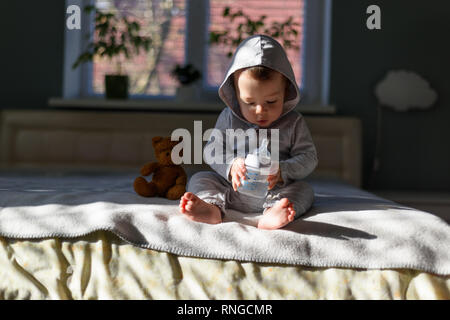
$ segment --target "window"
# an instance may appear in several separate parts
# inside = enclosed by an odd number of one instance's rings
[[[125,16],[141,25],[140,36],[149,36],[152,40],[152,48],[148,53],[142,52],[131,60],[126,62],[123,66],[130,78],[130,95],[174,95],[177,84],[175,79],[170,76],[171,69],[175,64],[184,62],[185,27],[186,23],[185,15],[186,7],[185,0],[156,1],[152,0],[95,0],[97,9],[115,13],[119,16]],[[105,60],[94,59],[93,64],[92,77],[93,81],[92,86],[92,92],[103,94],[104,90],[104,74],[115,72],[114,65]]]
[[[267,15],[265,23],[269,26],[273,20],[284,21],[291,15],[299,25],[296,40],[300,50],[287,50],[298,83],[303,94],[302,104],[326,104],[328,91],[328,61],[331,0],[289,0],[283,1],[261,0],[67,0],[67,4],[77,4],[81,7],[94,2],[99,9],[112,10],[132,17],[141,22],[143,35],[149,36],[153,39],[155,46],[148,54],[142,54],[126,65],[130,80],[130,93],[136,97],[146,97],[158,99],[175,97],[178,84],[170,75],[170,71],[176,64],[191,63],[203,74],[202,80],[197,82],[203,100],[218,102],[217,87],[222,81],[230,61],[224,47],[208,45],[210,30],[220,30],[224,24],[230,24],[222,16],[224,6],[230,6],[234,12],[240,8],[247,14],[257,17]],[[111,64],[97,60],[86,64],[77,70],[71,70],[71,64],[84,49],[83,42],[85,36],[93,33],[92,18],[82,20],[82,30],[78,32],[66,31],[66,57],[64,81],[64,98],[84,97],[103,94],[103,75],[113,70]],[[239,25],[239,17],[234,23]]]

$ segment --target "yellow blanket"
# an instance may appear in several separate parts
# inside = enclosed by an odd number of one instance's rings
[[[0,298],[5,299],[450,299],[450,276],[445,277],[412,270],[367,270],[328,268],[308,268],[304,267],[254,263],[185,257],[136,247],[123,241],[110,232],[99,231],[81,238],[70,239],[16,240],[0,238]]]

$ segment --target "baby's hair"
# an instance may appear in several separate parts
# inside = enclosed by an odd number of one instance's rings
[[[242,70],[243,72],[247,72],[247,70],[254,79],[263,81],[272,79],[275,74],[279,73],[277,71],[267,67],[263,66],[252,66],[254,67],[249,67]],[[289,82],[288,78],[284,76],[284,75],[280,73],[285,82],[285,85],[288,86]],[[235,77],[235,75],[232,76]]]
[[[255,67],[250,67],[247,69],[244,70],[250,72],[251,76],[255,79],[260,80],[268,80],[272,78],[275,71],[272,69],[268,68],[264,66],[253,66]]]

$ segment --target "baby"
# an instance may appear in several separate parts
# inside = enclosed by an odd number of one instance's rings
[[[219,89],[219,96],[227,106],[219,116],[215,127],[225,135],[227,129],[255,129],[259,137],[259,130],[266,129],[268,134],[273,129],[279,129],[279,170],[268,178],[268,193],[266,198],[249,197],[237,191],[242,179],[246,179],[245,158],[225,153],[223,163],[209,163],[213,171],[204,171],[194,174],[188,182],[187,191],[182,197],[179,204],[180,212],[192,220],[212,224],[221,223],[227,208],[247,213],[264,212],[258,223],[258,229],[277,229],[285,226],[302,215],[311,207],[314,197],[313,189],[302,180],[314,170],[318,163],[315,147],[303,116],[294,110],[300,99],[300,94],[291,65],[282,46],[274,39],[265,35],[255,35],[244,40],[236,50],[226,76]],[[210,139],[207,144],[218,144],[219,149],[225,150],[225,144],[230,142],[226,139]],[[230,149],[237,151],[234,144]]]

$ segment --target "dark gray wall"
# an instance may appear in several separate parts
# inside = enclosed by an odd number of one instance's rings
[[[364,157],[364,186],[373,188],[396,189],[410,189],[450,190],[450,52],[449,48],[450,14],[450,2],[442,0],[423,1],[419,0],[393,0],[377,1],[355,0],[339,1],[335,0],[333,9],[330,102],[336,105],[339,115],[355,116],[361,118],[363,125]],[[427,111],[416,111],[401,113],[384,109],[382,115],[381,167],[372,184],[368,184],[375,145],[376,113],[377,100],[373,92],[375,84],[389,71],[394,69],[408,69],[418,73],[428,80],[440,96],[434,108]],[[366,28],[366,8],[372,4],[380,5],[382,14],[382,30],[371,31]]]
[[[42,108],[47,106],[48,98],[52,96],[61,96],[62,92],[63,66],[63,55],[65,16],[65,0],[47,0],[45,1],[0,1],[0,34],[1,42],[0,59],[1,63],[0,84],[0,108]]]

